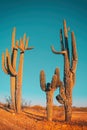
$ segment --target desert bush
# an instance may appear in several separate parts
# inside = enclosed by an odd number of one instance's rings
[[[9,108],[11,108],[11,97],[9,96],[5,98],[6,103],[6,107]]]

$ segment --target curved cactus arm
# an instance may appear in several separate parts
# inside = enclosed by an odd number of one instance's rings
[[[2,55],[2,67],[3,71],[7,74],[9,74],[8,70],[5,65],[5,56],[3,52]]]
[[[76,71],[76,69],[78,60],[76,47],[76,43],[75,39],[74,32],[71,33],[72,43],[72,63],[71,70],[74,74]]]
[[[12,50],[13,52],[13,48],[15,47],[15,40],[16,28],[14,26],[12,34]]]
[[[68,58],[68,54],[66,50],[59,52],[55,50],[53,46],[51,46],[51,49],[54,54],[60,54],[64,55],[64,67],[65,69],[67,65],[67,70],[68,70],[70,66]]]
[[[57,94],[56,99],[60,104],[64,104],[62,97],[59,95],[58,96]]]
[[[66,99],[65,91],[65,88],[63,84],[63,82],[61,82],[60,85],[59,90],[60,94],[63,99],[64,103]]]
[[[43,69],[40,73],[40,85],[42,90],[45,91],[46,91],[46,82],[44,70]]]
[[[7,54],[8,58],[7,56],[9,70],[11,74],[11,75],[16,76],[17,74],[17,73],[13,68],[11,64],[11,60],[10,55],[8,51],[9,50],[5,50],[7,51]]]
[[[16,69],[16,65],[17,55],[18,49],[17,44],[18,46],[18,41],[16,41],[16,45],[13,50],[11,57],[11,64],[14,69],[15,71]]]
[[[51,84],[51,88],[55,90],[57,87],[57,75],[55,73],[52,78]]]
[[[56,100],[57,99],[59,103],[64,104],[66,100],[65,89],[63,85],[63,82],[60,82],[59,92],[60,94],[56,96]]]
[[[51,46],[51,49],[53,53],[58,54],[66,54],[66,51],[63,51],[59,52],[54,49],[54,46]]]

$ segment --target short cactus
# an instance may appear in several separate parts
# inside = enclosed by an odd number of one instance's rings
[[[41,88],[45,93],[46,91],[46,95],[47,107],[47,119],[48,121],[52,121],[52,113],[53,99],[53,95],[55,90],[57,89],[58,85],[58,76],[57,78],[58,74],[58,73],[56,75],[56,72],[58,72],[60,71],[56,71],[60,69],[56,68],[55,73],[53,76],[52,79],[51,83],[47,83],[46,85],[46,82],[44,70],[43,69],[40,73],[40,84]]]
[[[61,82],[60,87],[60,93],[57,97],[57,100],[62,104],[64,104],[65,112],[65,121],[71,121],[72,111],[72,90],[75,83],[75,77],[77,62],[78,60],[76,48],[76,43],[75,39],[74,32],[71,32],[72,46],[72,54],[71,54],[72,56],[70,61],[70,55],[68,43],[68,31],[69,31],[66,25],[66,22],[65,19],[63,24],[64,26],[64,37],[65,43],[63,40],[62,28],[60,31],[60,36],[61,48],[61,52],[59,52],[55,51],[54,47],[52,45],[52,52],[56,54],[62,54],[64,57],[64,82],[65,83]]]

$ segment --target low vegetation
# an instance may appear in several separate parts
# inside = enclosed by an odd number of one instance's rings
[[[53,121],[47,121],[46,116],[46,108],[38,105],[32,106],[24,106],[20,114],[16,114],[11,108],[10,110],[6,104],[4,104],[0,103],[0,130],[39,130],[37,129],[42,130],[87,130],[87,108],[81,108],[73,107],[72,117],[72,121],[67,123],[64,121],[64,117],[63,106],[53,106]]]

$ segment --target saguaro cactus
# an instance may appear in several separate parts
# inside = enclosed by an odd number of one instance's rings
[[[24,54],[25,50],[30,50],[34,48],[32,47],[28,47],[28,38],[26,38],[26,34],[25,33],[23,39],[20,39],[20,40],[19,44],[17,40],[15,44],[15,27],[12,33],[12,48],[11,57],[10,54],[8,51],[8,49],[6,49],[6,57],[3,52],[2,57],[2,68],[5,73],[10,75],[11,83],[11,95],[12,105],[11,103],[12,108],[14,108],[18,114],[21,110],[21,97],[22,81],[23,70]],[[20,58],[19,63],[18,72],[16,72],[16,66],[17,52],[19,48],[20,50]]]
[[[63,24],[64,28],[64,42],[63,40],[63,36],[62,29],[60,29],[60,37],[61,47],[61,51],[59,52],[55,50],[53,46],[51,48],[53,53],[58,54],[62,54],[64,57],[64,82],[65,83],[61,82],[60,87],[60,93],[57,97],[57,100],[62,104],[64,104],[65,112],[65,121],[71,121],[72,111],[72,90],[74,86],[75,82],[75,76],[77,63],[78,57],[77,58],[76,43],[74,33],[75,32],[71,32],[71,39],[72,43],[71,45],[72,47],[71,58],[70,60],[70,55],[68,41],[68,29],[66,25],[66,21],[64,20]]]
[[[23,69],[24,57],[24,53],[26,50],[30,50],[34,48],[32,47],[28,47],[28,39],[30,38],[26,38],[26,34],[24,34],[24,38],[22,39],[20,39],[20,45],[16,46],[20,49],[20,57],[18,69],[17,82],[16,96],[16,107],[17,113],[20,113],[21,109],[21,95],[22,87],[22,83]]]
[[[52,112],[53,100],[53,96],[54,92],[57,88],[58,84],[57,86],[58,82],[58,73],[56,73],[60,71],[59,70],[57,67],[54,75],[53,75],[51,83],[47,83],[46,85],[46,82],[44,70],[43,69],[40,73],[40,84],[41,88],[45,93],[46,91],[46,95],[47,107],[47,119],[48,121],[52,121]]]
[[[10,82],[11,88],[10,86],[11,92],[11,108],[14,109],[15,109],[15,88],[17,83],[16,80],[17,73],[16,72],[16,62],[18,49],[17,44],[18,46],[18,41],[15,41],[16,28],[14,28],[12,34],[12,42],[11,53],[11,57],[10,54],[8,51],[8,49],[6,49],[6,57],[3,52],[2,54],[2,68],[5,73],[10,75]]]

